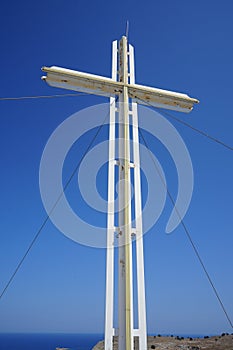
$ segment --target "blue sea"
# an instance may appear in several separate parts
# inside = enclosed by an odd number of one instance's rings
[[[104,334],[72,334],[48,333],[44,334],[34,333],[36,334],[29,333],[25,334],[21,333],[0,333],[0,350],[56,350],[57,347],[64,348],[69,348],[69,350],[90,350],[100,341],[104,339]],[[179,334],[179,336],[198,338],[202,338],[204,336],[199,334],[191,335],[183,335]],[[164,334],[162,336],[170,336]]]
[[[15,333],[1,334],[0,332],[0,350],[54,350],[58,347],[68,348],[72,350],[91,350],[95,344],[99,341],[103,339],[103,334],[40,334],[13,334]]]

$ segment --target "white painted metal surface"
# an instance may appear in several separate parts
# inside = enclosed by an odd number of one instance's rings
[[[139,144],[138,125],[138,118],[137,103],[133,102],[132,105],[132,117],[133,139],[133,151],[134,173],[134,185],[135,207],[136,248],[136,255],[137,277],[137,292],[138,298],[137,302],[138,312],[138,330],[137,335],[139,338],[139,350],[147,349],[147,336],[146,315],[145,292],[144,265],[143,238],[142,213],[141,190],[140,160]],[[130,64],[130,83],[135,84],[134,52],[134,48],[129,44]]]
[[[197,99],[191,98],[186,94],[178,93],[146,86],[126,82],[116,81],[112,79],[92,74],[75,71],[54,66],[50,67],[43,67],[42,71],[46,72],[47,76],[42,77],[50,86],[57,87],[87,93],[110,97],[122,94],[124,88],[127,88],[129,97],[133,98],[135,102],[142,104],[148,104],[156,107],[174,110],[188,113],[193,109],[193,105],[199,102]]]
[[[119,207],[125,209],[119,211],[118,230],[119,249],[118,264],[118,330],[114,330],[113,321],[114,299],[114,250],[110,248],[107,249],[106,284],[106,308],[105,331],[105,350],[113,350],[113,334],[119,334],[119,350],[133,350],[134,338],[135,336],[139,338],[139,349],[143,350],[147,348],[146,310],[145,301],[145,294],[144,271],[142,221],[141,210],[141,191],[139,147],[138,126],[137,103],[128,103],[127,90],[119,95],[119,125],[119,161],[116,160],[115,143],[115,126],[112,124],[116,121],[115,108],[116,100],[110,98],[110,122],[109,163],[108,196],[109,203],[108,218],[108,245],[113,243],[114,238],[112,234],[114,226],[114,218],[112,214],[115,208],[112,204],[114,193],[115,176],[113,164],[117,164],[119,171]],[[124,38],[118,51],[121,64],[119,71],[119,81],[124,81],[127,85],[129,77],[129,84],[134,84],[135,80],[134,65],[134,52],[133,48],[130,44],[128,53],[126,38]],[[133,292],[133,266],[135,266],[137,278],[137,293],[134,294],[138,296],[137,304],[138,312],[138,329],[134,329]],[[135,227],[132,229],[132,223],[130,183],[130,168],[132,168],[134,178],[135,214]],[[117,55],[116,42],[113,42],[113,65],[112,69],[113,79],[116,78],[117,65],[116,56]],[[132,258],[132,243],[131,236],[132,232],[136,232],[136,262]],[[131,144],[129,134],[129,120],[132,120],[132,134],[133,138]],[[132,154],[133,158],[130,160],[130,147],[133,147]],[[113,158],[116,162],[111,162]],[[128,171],[124,171],[127,167]],[[128,72],[128,65],[130,68]]]
[[[131,309],[132,305],[132,301],[131,294],[132,290],[131,285],[132,278],[131,227],[132,217],[131,213],[130,180],[130,147],[129,124],[129,100],[127,83],[128,85],[128,57],[127,38],[123,36],[119,43],[119,81],[124,84],[122,93],[119,96],[119,159],[120,163],[119,168],[119,180],[120,184],[119,197],[119,226],[121,234],[119,238],[119,247],[118,284],[118,315],[119,319],[118,346],[118,350],[133,350],[132,333],[132,313]]]
[[[116,101],[115,97],[110,97],[110,114],[109,137],[109,152],[108,175],[108,199],[107,234],[107,240],[106,263],[106,287],[105,310],[105,350],[113,350],[113,337],[115,333],[113,324],[114,310],[114,246],[115,224],[115,205],[114,201],[115,183],[115,168],[116,164],[115,157],[116,159],[115,150],[115,134],[116,130],[115,126],[116,118]],[[112,42],[112,78],[115,82],[117,79],[117,41]]]
[[[112,78],[108,78],[57,67],[43,67],[42,70],[47,73],[47,77],[41,77],[50,85],[56,87],[110,97],[109,157],[108,174],[108,202],[107,235],[106,280],[105,338],[105,350],[113,350],[113,335],[119,335],[118,350],[133,350],[134,337],[139,337],[139,350],[147,350],[147,337],[145,291],[144,272],[143,241],[140,164],[137,103],[148,104],[153,106],[185,112],[190,112],[198,100],[191,98],[187,95],[135,84],[134,61],[134,49],[130,44],[128,51],[127,37],[122,37],[117,49],[117,40],[112,43]],[[114,261],[114,243],[116,230],[118,234],[118,329],[114,327],[114,274],[115,270]],[[134,330],[133,289],[133,268],[136,268],[137,284],[137,292],[138,328]],[[114,200],[116,167],[118,168],[119,176],[119,202],[118,223],[115,222],[115,207]],[[135,227],[132,227],[130,169],[133,171],[134,183]],[[136,262],[132,258],[132,233],[136,233]],[[119,159],[116,158],[116,139],[117,115],[118,117],[118,126],[119,146],[118,152]],[[132,128],[132,146],[130,142],[130,128]],[[132,150],[132,160],[130,156],[130,146]],[[128,125],[131,118],[132,126]],[[115,100],[118,95],[118,102]],[[133,99],[130,103],[129,98]]]

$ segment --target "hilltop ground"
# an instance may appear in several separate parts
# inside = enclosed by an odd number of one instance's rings
[[[219,336],[214,336],[202,338],[188,338],[176,337],[168,336],[170,337],[154,336],[148,336],[148,344],[147,349],[149,350],[153,349],[160,350],[204,350],[233,350],[233,335],[223,334]],[[104,350],[104,341],[102,341],[95,345],[95,347],[91,350]],[[118,350],[118,341],[117,337],[114,337],[114,350]],[[138,350],[138,345],[136,340],[135,342],[134,349]]]

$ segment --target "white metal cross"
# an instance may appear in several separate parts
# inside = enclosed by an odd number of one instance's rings
[[[147,350],[147,335],[146,318],[144,272],[143,241],[143,235],[141,211],[141,185],[137,103],[189,113],[198,101],[185,94],[168,91],[135,84],[134,65],[134,48],[127,43],[127,39],[124,35],[118,45],[117,41],[113,41],[112,58],[112,78],[108,78],[53,66],[41,68],[47,75],[43,79],[51,86],[103,96],[110,97],[109,152],[108,181],[108,206],[107,239],[106,286],[105,333],[105,350],[113,350],[113,337],[118,335],[118,350],[134,350],[134,338],[138,336],[139,350]],[[118,251],[118,328],[113,326],[114,314],[114,241],[116,231],[118,235],[119,246]],[[136,234],[136,256],[137,296],[138,326],[134,330],[133,289],[133,282],[132,239],[132,233]],[[116,226],[114,201],[115,183],[115,170],[118,165],[119,191],[119,208]],[[130,175],[131,168],[133,168],[134,185],[135,227],[132,227],[132,219]],[[118,153],[118,159],[116,159],[116,120],[118,114],[118,136],[119,140]],[[130,130],[129,119],[130,115],[133,121],[132,126],[132,152],[130,152]],[[118,109],[116,103],[116,97],[118,97]]]

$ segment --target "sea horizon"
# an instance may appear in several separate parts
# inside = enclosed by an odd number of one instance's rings
[[[56,350],[57,347],[61,347],[67,348],[71,350],[90,350],[100,341],[104,339],[104,333],[70,333],[62,332],[64,333],[56,332],[0,332],[0,349],[3,350],[47,350]],[[166,333],[154,334],[150,333],[149,336],[154,336],[158,337],[158,335],[172,337],[170,336],[176,337],[177,336],[187,338],[202,338],[205,336],[212,336],[218,334],[196,334]]]

